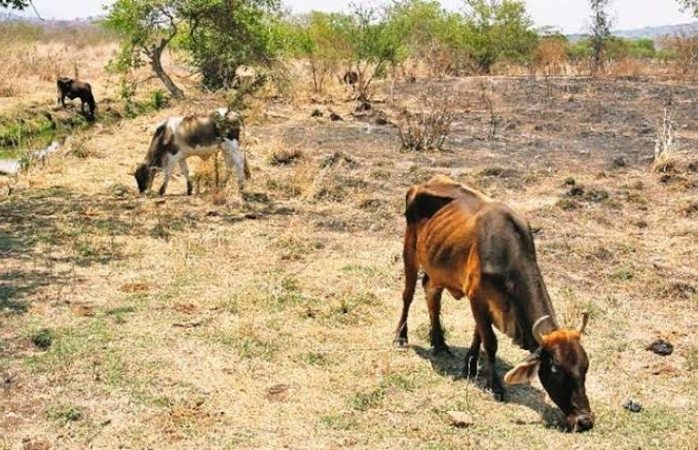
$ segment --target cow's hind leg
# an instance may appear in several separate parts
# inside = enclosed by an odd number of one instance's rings
[[[193,189],[193,184],[190,177],[189,168],[186,159],[182,158],[179,162],[180,171],[184,176],[186,180],[187,186],[187,196],[188,196],[192,195]]]
[[[224,139],[223,147],[226,165],[226,175],[224,183],[226,183],[230,177],[233,167],[235,168],[237,177],[239,190],[242,191],[244,186],[245,174],[245,161],[244,156],[240,148],[239,142],[236,138],[232,140]]]
[[[445,342],[443,330],[440,319],[441,307],[441,299],[443,291],[443,288],[433,286],[433,283],[425,273],[423,281],[430,318],[431,327],[430,338],[433,350],[435,354],[443,353],[443,352],[451,354],[449,349]]]
[[[408,229],[405,236],[403,257],[405,276],[405,283],[402,297],[403,301],[403,307],[399,322],[397,327],[393,344],[396,347],[403,348],[408,345],[408,328],[407,323],[410,307],[414,297],[418,276],[418,266],[415,253],[416,239],[414,230]]]

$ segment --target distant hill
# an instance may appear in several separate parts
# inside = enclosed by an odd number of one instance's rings
[[[614,35],[625,38],[631,39],[648,38],[655,39],[663,36],[672,35],[698,35],[698,22],[692,22],[692,23],[673,25],[652,27],[648,27],[630,30],[622,30],[614,31]]]
[[[655,39],[669,35],[698,35],[698,21],[684,24],[637,28],[639,29],[621,30],[614,30],[612,35],[629,39],[639,39],[644,38]],[[566,36],[572,41],[576,41],[586,36],[582,34],[572,34]]]

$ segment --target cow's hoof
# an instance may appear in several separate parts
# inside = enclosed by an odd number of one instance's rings
[[[496,382],[492,382],[488,383],[488,388],[492,391],[493,397],[496,401],[501,402],[505,402],[505,392],[504,387],[500,384],[502,383],[498,381]]]
[[[405,337],[399,337],[394,339],[393,343],[393,347],[399,349],[404,349],[408,347],[408,339]]]

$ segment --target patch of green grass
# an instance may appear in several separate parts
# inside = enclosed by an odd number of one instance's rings
[[[126,316],[131,313],[135,312],[135,308],[131,306],[122,306],[120,307],[112,308],[105,311],[105,315],[112,317],[115,323],[120,324],[126,323]]]
[[[563,198],[559,200],[558,200],[556,204],[558,207],[566,211],[570,211],[579,209],[581,207],[580,203],[575,200],[568,198]]]
[[[48,351],[30,356],[23,361],[33,373],[45,373],[63,369],[77,363],[81,363],[95,355],[104,355],[111,350],[107,349],[107,343],[111,341],[111,334],[104,321],[96,320],[91,320],[72,327],[64,327],[53,330],[52,343]]]
[[[298,357],[299,361],[308,365],[319,366],[323,367],[328,365],[329,361],[328,357],[324,354],[317,352],[309,352],[302,354]]]
[[[331,415],[326,415],[321,418],[322,423],[327,427],[334,430],[339,430],[346,431],[358,428],[358,422],[354,418],[349,416],[345,414],[329,414]]]
[[[361,411],[365,411],[374,407],[378,407],[385,398],[390,390],[398,389],[402,391],[411,392],[415,390],[417,386],[414,378],[394,374],[384,378],[378,385],[366,391],[357,393],[348,401],[351,408]]]
[[[634,277],[633,269],[628,266],[622,266],[613,271],[611,278],[618,281],[626,282],[631,281]]]
[[[54,406],[48,409],[47,413],[47,417],[51,420],[57,421],[62,425],[82,419],[84,415],[80,408],[74,405],[70,404],[62,404]]]
[[[380,384],[380,385],[364,392],[359,392],[352,397],[349,402],[349,406],[353,409],[363,411],[379,406],[386,395],[386,390],[384,385]]]
[[[42,350],[48,350],[51,346],[54,336],[53,331],[47,328],[42,328],[31,334],[30,339],[33,344],[37,347]]]
[[[261,339],[255,336],[244,336],[236,341],[235,345],[241,358],[246,359],[259,358],[267,361],[272,360],[278,349],[275,344],[267,340]]]

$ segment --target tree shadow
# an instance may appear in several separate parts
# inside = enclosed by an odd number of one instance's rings
[[[518,385],[505,385],[506,392],[505,394],[506,402],[524,406],[536,412],[542,417],[546,427],[564,429],[564,418],[561,411],[545,402],[547,393],[526,384]],[[450,354],[446,353],[434,354],[430,348],[412,345],[410,346],[419,357],[429,361],[435,372],[444,377],[448,377],[457,380],[466,380],[463,369],[468,348],[462,347],[449,346]],[[480,354],[478,376],[474,379],[469,381],[478,388],[491,394],[486,385],[487,369],[483,367],[484,354]],[[501,376],[513,368],[513,366],[497,357],[496,364],[496,370]]]
[[[0,312],[8,312],[12,314],[22,314],[28,310],[27,297],[41,288],[70,281],[68,274],[62,274],[55,268],[60,264],[85,267],[97,264],[105,264],[122,259],[126,256],[112,237],[133,233],[133,223],[125,219],[131,211],[124,201],[109,195],[85,195],[75,193],[61,187],[52,187],[45,189],[30,189],[16,192],[0,202],[0,259],[3,263],[3,270],[0,274]]]

